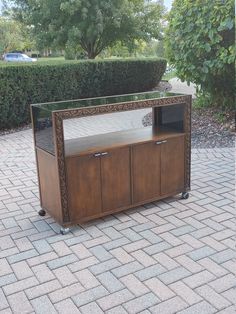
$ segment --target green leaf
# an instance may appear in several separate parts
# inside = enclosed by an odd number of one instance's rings
[[[230,18],[227,18],[225,24],[226,26],[229,30],[233,28],[234,26],[234,20]]]
[[[205,66],[203,66],[203,71],[204,73],[208,73],[209,71],[207,67]]]
[[[209,37],[211,41],[213,41],[214,35],[215,33],[213,29],[212,28],[209,32]]]
[[[234,19],[233,19],[229,17],[227,17],[226,20],[223,21],[218,28],[218,31],[221,31],[227,29],[231,30],[234,26]]]
[[[208,52],[212,51],[211,50],[211,47],[209,43],[206,43],[204,46],[205,50]]]

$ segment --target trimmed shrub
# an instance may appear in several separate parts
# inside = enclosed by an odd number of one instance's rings
[[[114,95],[146,91],[150,90],[158,84],[165,71],[166,65],[166,59],[154,59],[143,59],[109,60],[75,61],[57,62],[49,64],[34,64],[8,65],[0,67],[0,129],[15,127],[19,126],[30,121],[29,104],[36,103],[46,102],[102,96]]]

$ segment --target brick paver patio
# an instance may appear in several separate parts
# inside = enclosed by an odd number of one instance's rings
[[[39,217],[36,211],[40,210],[36,172],[31,130],[0,136],[0,313],[80,313],[89,314],[158,313],[205,314],[212,313],[227,314],[236,313],[236,273],[234,183],[234,152],[232,148],[192,150],[192,190],[189,200],[181,200],[177,197],[154,203],[72,228],[71,232],[64,236],[59,234],[59,225],[49,216]]]

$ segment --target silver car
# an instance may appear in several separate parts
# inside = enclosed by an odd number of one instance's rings
[[[11,62],[34,62],[38,60],[36,58],[32,58],[26,55],[27,54],[19,53],[6,53],[3,58],[4,61]]]

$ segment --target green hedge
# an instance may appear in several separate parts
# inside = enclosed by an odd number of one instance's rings
[[[8,65],[0,67],[0,129],[15,127],[30,122],[29,104],[36,103],[73,99],[138,92],[150,90],[156,86],[161,79],[166,67],[166,59],[135,59],[87,61],[68,61],[52,64],[39,63],[35,64]]]

